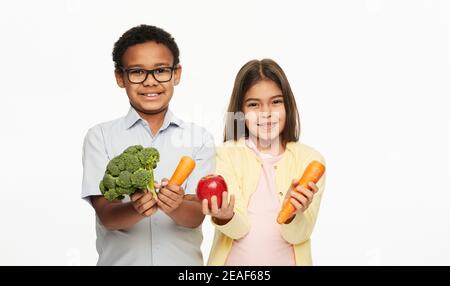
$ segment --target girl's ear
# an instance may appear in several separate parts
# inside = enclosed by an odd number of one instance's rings
[[[174,72],[174,84],[175,86],[179,84],[181,77],[182,70],[182,66],[179,64],[178,64]]]
[[[124,75],[122,71],[118,69],[115,69],[115,75],[116,81],[119,87],[124,88],[125,86],[125,84]]]

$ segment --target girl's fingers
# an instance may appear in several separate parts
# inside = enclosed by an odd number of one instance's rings
[[[295,200],[297,199],[291,198],[290,201],[294,207],[295,207],[296,211],[303,211],[305,209],[303,205],[298,202],[300,201]]]
[[[232,211],[234,210],[235,198],[236,197],[232,194],[230,197],[229,209]]]
[[[313,198],[314,194],[313,191],[312,191],[308,189],[302,188],[301,190],[301,194],[302,194],[307,197],[308,201],[310,201],[311,202]]]
[[[308,183],[309,187],[311,187],[313,192],[315,193],[318,192],[318,188],[316,184],[312,182],[310,182]]]
[[[211,214],[208,206],[208,201],[207,199],[203,199],[202,202],[202,211],[204,215],[209,215]]]
[[[223,192],[222,195],[222,205],[219,207],[222,209],[224,209],[228,207],[229,205],[228,196],[228,192]]]
[[[212,196],[211,199],[211,214],[213,215],[217,215],[219,211],[218,208],[217,202],[217,198],[216,196]]]
[[[291,195],[291,199],[295,199],[296,200],[300,203],[302,204],[305,209],[308,207],[308,200],[303,194],[299,193],[294,193]]]

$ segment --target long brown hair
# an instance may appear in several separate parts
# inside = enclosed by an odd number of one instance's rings
[[[245,124],[243,116],[236,118],[235,114],[239,113],[243,114],[243,105],[246,92],[254,85],[260,81],[265,80],[271,80],[281,89],[286,113],[286,121],[284,129],[281,134],[281,141],[284,147],[289,142],[294,142],[298,141],[300,133],[300,121],[297,107],[294,96],[287,78],[281,67],[274,61],[270,59],[265,59],[261,60],[252,60],[246,63],[239,71],[234,82],[234,86],[230,100],[225,121],[224,138],[224,142],[231,140],[237,141],[244,135],[247,139],[249,135],[249,131]],[[243,131],[237,128],[243,124],[245,127]]]

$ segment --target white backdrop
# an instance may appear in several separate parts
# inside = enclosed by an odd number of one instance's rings
[[[0,5],[0,117],[1,131],[0,188],[2,200],[0,208],[0,265],[92,265],[96,263],[94,210],[80,198],[82,166],[81,151],[84,135],[90,126],[125,115],[128,108],[126,94],[115,85],[111,55],[113,44],[125,30],[142,23],[156,25],[172,33],[181,49],[182,81],[175,91],[171,107],[178,116],[206,127],[220,144],[224,114],[235,76],[240,67],[250,59],[270,57],[283,67],[293,88],[299,107],[302,126],[301,140],[319,150],[326,157],[328,171],[327,184],[318,220],[312,239],[314,264],[320,265],[450,265],[450,199],[448,182],[450,104],[450,1],[384,1],[380,0],[324,1],[94,1],[73,0],[31,1],[2,1]],[[206,221],[202,248],[206,261],[213,236],[211,225]]]

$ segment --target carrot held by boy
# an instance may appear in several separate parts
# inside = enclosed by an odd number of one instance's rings
[[[193,171],[196,165],[195,160],[188,156],[183,156],[177,166],[170,179],[171,180],[163,179],[159,185],[160,191],[157,196],[163,199],[160,203],[158,199],[158,206],[162,209],[167,213],[170,213],[180,205],[185,197],[184,190],[181,186]]]

